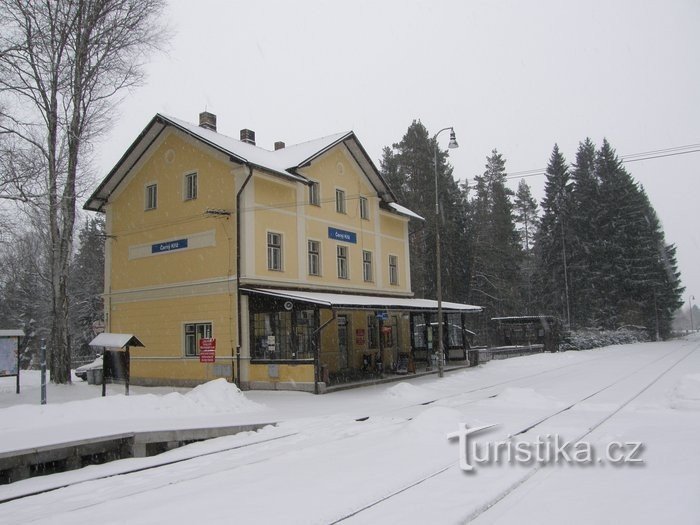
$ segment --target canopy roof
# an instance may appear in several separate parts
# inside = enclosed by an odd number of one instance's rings
[[[0,337],[24,337],[25,334],[24,334],[23,330],[11,329],[3,329],[5,330],[0,330]]]
[[[313,292],[291,290],[252,288],[242,288],[241,291],[250,294],[260,294],[309,303],[336,309],[386,309],[412,311],[437,311],[437,301],[426,299],[356,295],[335,293]],[[479,306],[442,301],[442,309],[447,312],[477,312],[483,309]]]
[[[104,347],[114,349],[123,349],[126,347],[145,347],[138,338],[132,334],[106,333],[101,333],[94,338],[89,344],[89,346],[98,347]]]

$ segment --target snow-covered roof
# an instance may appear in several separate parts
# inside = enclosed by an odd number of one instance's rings
[[[83,208],[94,211],[102,211],[110,196],[126,177],[133,167],[164,130],[168,127],[173,127],[195,138],[227,156],[233,161],[302,183],[309,183],[308,179],[298,171],[335,146],[343,144],[373,186],[381,200],[388,204],[397,213],[407,216],[421,218],[417,214],[399,205],[394,206],[396,198],[356,136],[352,131],[338,133],[272,151],[260,147],[174,117],[158,114],[154,117],[87,201]]]
[[[5,329],[4,330],[0,330],[0,337],[24,337],[25,334],[24,334],[23,330]]]
[[[132,334],[106,333],[100,333],[89,344],[89,346],[98,347],[104,347],[114,349],[121,349],[128,346],[141,347],[145,347],[138,338]]]
[[[437,300],[396,297],[370,296],[319,292],[310,292],[276,289],[248,288],[242,289],[241,291],[278,297],[286,299],[316,304],[332,308],[357,309],[392,309],[413,311],[428,310],[437,310]],[[478,306],[442,301],[442,309],[446,311],[481,311],[482,307]]]
[[[394,202],[391,202],[387,204],[397,212],[404,215],[422,220],[426,220],[423,217],[417,214],[409,209]]]

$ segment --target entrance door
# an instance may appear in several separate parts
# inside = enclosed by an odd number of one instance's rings
[[[348,356],[349,343],[348,338],[349,333],[348,320],[348,315],[338,315],[337,319],[338,331],[339,366],[342,369],[348,368],[349,361]]]

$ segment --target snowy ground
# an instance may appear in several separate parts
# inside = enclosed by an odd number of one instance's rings
[[[73,386],[49,386],[48,405],[39,406],[38,373],[22,374],[22,395],[14,394],[14,378],[0,378],[0,451],[128,431],[266,422],[279,422],[258,431],[198,443],[151,458],[130,459],[0,486],[0,499],[55,486],[72,486],[0,504],[0,523],[73,523],[84,521],[107,523],[333,523],[344,518],[343,523],[700,523],[700,338],[515,358],[449,374],[445,378],[427,377],[321,396],[288,392],[241,392],[220,380],[192,390],[132,387],[132,396],[122,396],[123,386],[110,385],[108,398],[99,398],[101,388],[77,381]],[[550,435],[590,444],[597,457],[588,464],[480,464],[468,473],[459,468],[460,441],[446,436],[458,430],[461,422],[471,427],[496,423],[497,427],[472,438],[482,444],[503,440],[533,443]],[[641,463],[614,465],[603,456],[610,443],[642,442]],[[193,459],[132,474],[106,476],[185,457]]]

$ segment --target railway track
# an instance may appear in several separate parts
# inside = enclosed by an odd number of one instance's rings
[[[254,449],[258,446],[273,443],[280,452],[270,455],[268,450],[263,457],[242,457],[237,459],[244,461],[227,460],[230,464],[221,470],[184,476],[180,479],[169,479],[163,483],[168,485],[184,482],[229,470],[270,460],[289,452],[289,443],[294,443],[294,451],[317,446],[315,439],[307,439],[298,432],[290,432],[282,435],[233,446],[147,466],[127,469],[116,473],[81,480],[75,483],[63,483],[50,489],[35,491],[7,498],[0,497],[0,503],[37,496],[62,488],[66,488],[82,483],[92,482],[118,476],[124,476],[205,457],[235,453]],[[539,377],[544,381],[576,372],[578,366],[592,362],[588,360],[569,364],[484,385],[465,391],[454,393],[376,413],[355,419],[358,423],[388,415],[393,417],[375,424],[377,431],[390,426],[404,424],[427,405],[458,401],[460,396],[478,393],[486,394],[460,403],[445,406],[458,407],[496,396],[505,386]],[[328,523],[340,523],[390,501],[394,498],[438,477],[451,469],[457,468],[455,460],[427,474],[361,506]],[[615,386],[672,354],[683,351],[685,347],[675,349],[651,360],[632,371],[603,386],[545,417],[529,423],[511,435],[522,434]],[[677,359],[643,388],[589,428],[581,437],[586,436],[616,414],[689,356],[695,347]],[[530,470],[527,474],[465,519],[471,521],[506,497],[529,479],[538,471],[538,467]],[[137,487],[115,497],[126,498],[134,494],[161,488],[162,484],[156,483],[147,487]],[[98,501],[83,505],[73,506],[65,512],[99,505]],[[341,436],[337,440],[347,439],[354,436]]]

